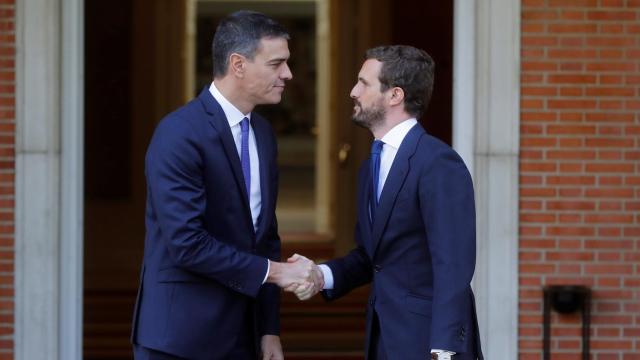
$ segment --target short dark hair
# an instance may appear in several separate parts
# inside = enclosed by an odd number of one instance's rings
[[[245,10],[241,10],[233,13],[221,20],[216,30],[212,44],[213,72],[214,78],[226,75],[229,64],[229,58],[232,53],[237,53],[246,57],[252,61],[260,44],[260,40],[264,38],[280,38],[289,39],[289,34],[284,27],[273,19],[259,12]]]
[[[405,99],[404,100],[405,111],[418,119],[427,108],[433,91],[434,75],[434,69],[435,65],[433,59],[423,50],[411,46],[401,45],[394,45],[390,46],[381,46],[367,50],[365,58],[379,60],[382,64],[379,76],[381,87],[380,91],[383,92],[394,87],[400,87],[404,92]]]

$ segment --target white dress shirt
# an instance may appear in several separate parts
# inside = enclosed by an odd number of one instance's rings
[[[379,200],[381,194],[385,183],[394,160],[400,146],[406,135],[417,122],[416,118],[412,118],[399,123],[386,133],[380,140],[384,143],[380,158],[380,169],[378,183],[378,191],[377,196]]]
[[[409,131],[417,124],[417,120],[415,118],[411,118],[399,123],[386,133],[380,140],[384,143],[380,156],[380,167],[377,191],[378,191],[377,196],[379,200],[385,184],[390,170],[399,148]],[[324,285],[324,289],[333,289],[333,275],[331,270],[327,265],[321,264],[319,266],[323,274],[325,283]],[[438,349],[432,349],[431,351],[441,354],[452,355],[456,353]]]
[[[249,201],[254,230],[257,231],[257,224],[261,209],[261,194],[260,181],[259,158],[257,150],[255,135],[251,125],[249,128],[249,142],[250,176],[251,180]],[[214,82],[212,82],[209,89],[211,94],[221,107],[229,124],[239,157],[241,156],[241,127],[240,123],[245,117],[251,120],[251,113],[244,114],[239,110],[224,97],[215,86]],[[266,273],[264,283],[269,272],[269,265]]]

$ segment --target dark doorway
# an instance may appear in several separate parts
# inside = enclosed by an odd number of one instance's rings
[[[179,77],[179,71],[166,71],[166,67],[174,66],[179,60],[167,58],[166,41],[159,34],[177,32],[166,30],[166,20],[182,17],[170,7],[185,1],[171,0],[111,0],[85,2],[85,197],[84,286],[84,326],[83,349],[85,359],[131,359],[130,326],[143,250],[145,187],[143,169],[144,153],[155,124],[163,115],[184,101],[160,92],[172,88],[170,76]],[[363,56],[361,50],[381,43],[366,34],[371,30],[358,27],[363,16],[374,15],[383,22],[385,41],[412,45],[426,50],[436,61],[435,90],[429,109],[421,120],[427,131],[451,144],[453,29],[453,4],[448,2],[408,0],[391,4],[390,0],[354,2],[330,1],[332,21],[341,22],[340,33],[334,36],[338,79],[331,89],[331,103],[346,125],[330,134],[336,143],[343,141],[361,147],[356,138],[360,136],[347,121],[352,107],[348,93],[355,80]],[[283,297],[282,330],[287,359],[361,359],[364,334],[364,305],[367,295],[366,289],[360,289],[339,303],[328,305],[317,298],[308,303],[301,303],[288,294]],[[335,242],[320,245],[293,243],[282,253],[298,252],[315,259],[328,258],[340,253]],[[331,211],[351,217],[354,199],[353,189],[349,187],[338,198]],[[364,153],[360,153],[346,167],[354,168],[344,172],[353,174]],[[353,227],[348,223],[340,232],[348,243]],[[343,184],[355,182],[349,174],[336,180]],[[385,7],[378,8],[377,3],[386,3]]]
[[[433,59],[435,63],[435,75],[434,92],[427,112],[422,116],[421,123],[429,133],[451,145],[452,133],[452,80],[453,58],[453,1],[404,0],[392,3],[392,43],[411,45],[425,50]]]
[[[83,351],[85,359],[131,359],[128,337],[143,237],[143,210],[137,200],[144,189],[132,174],[143,170],[133,168],[135,157],[133,153],[133,116],[132,75],[134,70],[132,61],[133,17],[133,4],[127,0],[87,1],[85,5],[85,155],[84,220],[84,324]]]

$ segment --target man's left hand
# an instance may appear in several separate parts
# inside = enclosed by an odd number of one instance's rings
[[[284,360],[282,348],[279,336],[273,335],[263,335],[261,341],[261,346],[262,360]]]

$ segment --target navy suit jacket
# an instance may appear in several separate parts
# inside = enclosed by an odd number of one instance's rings
[[[475,265],[475,211],[472,179],[461,158],[447,145],[426,133],[418,123],[406,135],[396,155],[381,193],[374,223],[370,223],[368,204],[372,189],[368,159],[360,168],[358,183],[358,213],[355,237],[357,247],[345,256],[328,262],[334,277],[334,289],[322,292],[326,299],[332,300],[365,283],[372,282],[367,311],[367,340],[365,351],[369,352],[373,310],[379,319],[381,337],[389,360],[429,360],[430,349],[444,349],[457,352],[455,359],[482,359],[473,295],[470,285]]]
[[[278,181],[275,137],[269,124],[257,114],[252,115],[251,123],[255,134],[259,163],[262,204],[257,231],[254,229],[238,154],[225,114],[206,87],[198,97],[164,118],[157,126],[147,152],[145,166],[147,189],[145,251],[141,274],[141,281],[134,314],[132,342],[142,346],[191,359],[225,359],[239,341],[256,343],[263,334],[279,334],[279,290],[276,285],[262,283],[267,270],[267,258],[276,261],[280,260],[280,242],[275,215]]]

